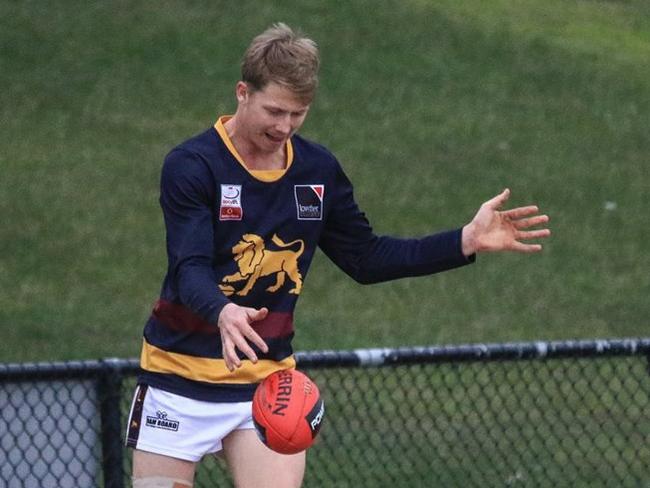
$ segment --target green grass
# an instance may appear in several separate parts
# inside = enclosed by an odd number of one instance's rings
[[[67,2],[0,2],[0,169],[0,292],[1,362],[138,355],[142,327],[164,277],[164,231],[157,201],[158,174],[163,156],[173,145],[210,125],[218,114],[234,111],[233,87],[238,78],[238,59],[251,37],[278,19],[300,27],[320,43],[323,59],[321,89],[302,133],[331,147],[355,184],[357,198],[378,232],[409,236],[463,225],[483,202],[507,185],[513,190],[513,205],[535,202],[551,215],[553,235],[541,256],[480,256],[476,265],[442,275],[363,287],[349,280],[320,254],[311,269],[297,312],[297,349],[645,335],[650,314],[650,259],[645,249],[650,239],[647,211],[650,206],[650,64],[650,9],[644,1],[531,0],[482,2],[478,0],[355,2],[304,1],[298,8],[288,2]]]

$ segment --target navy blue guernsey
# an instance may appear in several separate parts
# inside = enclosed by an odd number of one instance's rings
[[[375,235],[368,221],[355,202],[352,186],[335,157],[323,147],[295,134],[286,144],[287,168],[281,171],[249,171],[228,137],[223,124],[228,118],[222,117],[214,127],[174,148],[167,156],[162,169],[160,201],[166,226],[168,266],[160,296],[145,327],[139,381],[171,392],[200,400],[224,402],[251,401],[256,384],[273,371],[296,367],[291,342],[294,335],[293,312],[317,246],[343,271],[360,283],[373,283],[405,277],[430,274],[458,267],[473,261],[461,253],[461,228],[417,239],[404,239]],[[220,311],[229,302],[255,308],[268,307],[267,318],[251,325],[270,347],[266,355],[252,345],[259,359],[255,365],[241,354],[242,366],[231,373],[226,369],[217,322]]]

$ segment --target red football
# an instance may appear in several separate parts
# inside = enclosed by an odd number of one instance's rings
[[[272,373],[259,384],[254,395],[252,410],[254,423],[259,437],[270,449],[283,454],[294,454],[309,448],[313,443],[322,423],[324,412],[324,405],[317,387],[313,381],[303,373],[293,369],[288,369]]]

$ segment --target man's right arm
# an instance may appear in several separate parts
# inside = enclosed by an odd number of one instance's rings
[[[167,248],[169,263],[169,278],[175,287],[181,303],[208,322],[219,327],[222,341],[222,354],[229,370],[242,365],[236,350],[242,351],[252,362],[257,362],[257,356],[246,340],[250,341],[264,352],[268,352],[268,346],[253,329],[251,323],[265,318],[268,311],[239,306],[228,300],[218,287],[218,281],[212,265],[214,258],[214,232],[212,204],[215,200],[216,184],[207,166],[198,156],[184,150],[173,150],[166,159],[162,171],[160,201],[164,216],[167,234]]]
[[[221,292],[212,266],[214,249],[213,216],[211,204],[214,200],[215,185],[211,174],[206,164],[197,156],[187,151],[175,149],[167,156],[162,170],[160,202],[165,219],[169,274],[168,278],[175,288],[181,303],[208,322],[216,325],[221,309],[230,302]]]

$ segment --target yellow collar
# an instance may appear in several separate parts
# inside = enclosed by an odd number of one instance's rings
[[[286,165],[284,169],[276,170],[252,170],[247,167],[245,162],[234,146],[223,124],[228,121],[232,116],[227,115],[220,117],[214,125],[215,129],[232,155],[242,166],[254,178],[264,182],[273,182],[279,180],[289,169],[293,161],[293,148],[290,138],[286,144]]]

